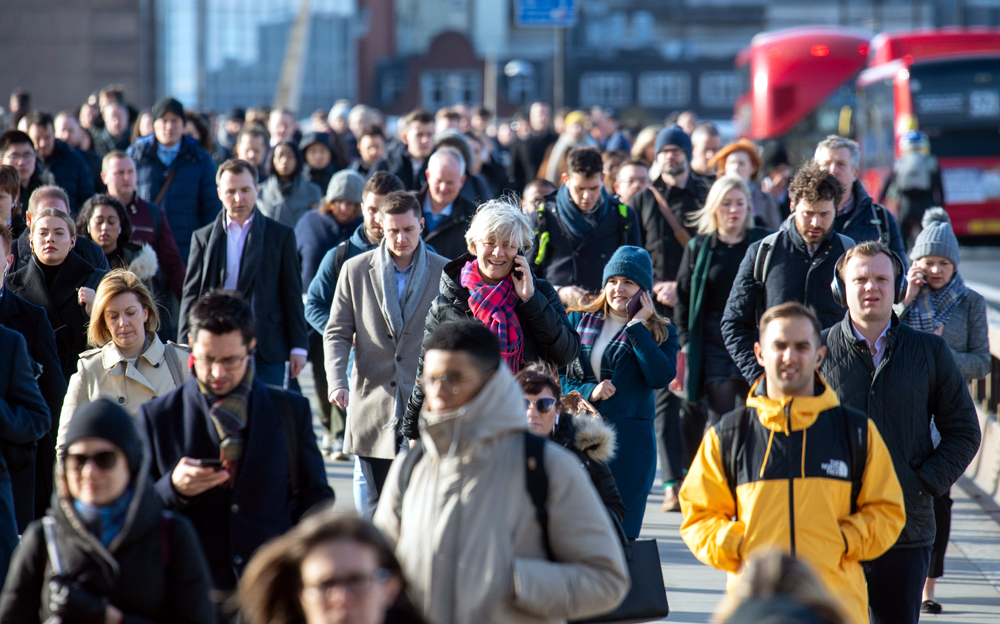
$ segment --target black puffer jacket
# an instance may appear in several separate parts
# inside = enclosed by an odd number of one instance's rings
[[[831,327],[842,318],[846,310],[835,302],[831,289],[837,261],[847,248],[853,246],[853,240],[843,238],[832,230],[819,244],[814,254],[810,256],[805,242],[795,226],[779,232],[772,248],[770,262],[764,281],[763,291],[758,287],[754,278],[755,261],[763,240],[752,243],[740,265],[722,320],[721,328],[726,347],[748,384],[752,384],[765,372],[755,358],[753,346],[758,336],[758,322],[763,311],[784,302],[797,301],[813,308],[823,328]]]
[[[576,330],[569,322],[563,305],[553,287],[545,280],[534,278],[535,294],[525,302],[519,300],[514,306],[523,334],[523,357],[525,362],[544,360],[564,367],[578,357],[580,348],[580,339]],[[468,253],[448,263],[441,275],[440,292],[431,305],[425,324],[424,343],[440,324],[455,321],[476,320],[468,304],[470,292],[460,285],[460,273],[463,266],[476,257]],[[400,431],[407,439],[419,439],[418,419],[424,397],[421,387],[418,383],[409,399],[404,417],[400,425]],[[417,373],[418,380],[423,373],[424,350],[422,346]]]
[[[962,474],[978,450],[981,435],[976,411],[962,375],[947,343],[938,336],[902,325],[894,314],[887,333],[888,345],[886,353],[876,371],[866,343],[854,337],[849,315],[840,323],[823,332],[828,351],[819,371],[837,393],[842,404],[865,412],[877,426],[892,457],[895,470],[904,494],[907,521],[895,547],[930,547],[936,534],[932,497],[945,493]],[[942,439],[935,450],[930,436],[930,421],[932,414]]]
[[[216,618],[209,594],[211,583],[206,561],[191,523],[183,515],[165,514],[162,503],[147,480],[147,473],[144,467],[133,481],[135,492],[123,530],[107,548],[84,527],[67,492],[63,467],[59,465],[57,475],[59,490],[48,513],[56,522],[56,547],[66,575],[95,596],[106,597],[111,605],[122,611],[128,624],[215,624]],[[14,555],[0,601],[0,624],[25,624],[49,621],[49,582],[53,575],[41,521],[35,521],[28,526]]]
[[[603,418],[580,414],[562,414],[559,421],[549,438],[576,454],[587,470],[602,501],[611,515],[621,525],[626,515],[626,508],[618,491],[615,481],[608,464],[616,455],[616,432]]]

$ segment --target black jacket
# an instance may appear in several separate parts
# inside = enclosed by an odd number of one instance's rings
[[[84,527],[74,510],[72,500],[55,497],[49,513],[56,521],[56,549],[70,579],[95,596],[106,597],[111,605],[122,611],[128,624],[212,624],[216,622],[214,608],[209,598],[210,580],[206,563],[191,523],[181,515],[168,514],[147,481],[143,470],[124,529],[109,550]],[[0,597],[0,624],[39,624],[49,620],[49,582],[53,576],[41,521],[35,521],[27,529],[11,564],[11,573]]]
[[[539,177],[538,171],[544,159],[548,148],[558,140],[558,136],[550,130],[540,133],[534,133],[522,140],[518,140],[512,147],[512,156],[510,176],[514,179],[515,188],[516,192],[522,192],[526,184]]]
[[[525,362],[544,360],[563,367],[578,358],[580,347],[580,338],[575,328],[570,324],[563,305],[553,287],[545,280],[535,278],[535,294],[525,302],[519,301],[515,304],[515,311],[521,326],[523,337],[523,357]],[[441,323],[456,321],[476,320],[468,303],[470,292],[460,284],[460,273],[463,266],[476,257],[468,253],[446,264],[441,276],[440,293],[432,303],[425,322],[424,343]],[[418,419],[424,397],[421,387],[417,383],[407,403],[406,412],[400,427],[402,433],[406,438],[415,439],[419,438]],[[424,349],[422,345],[417,374],[418,380],[423,371]]]
[[[56,347],[64,379],[68,379],[77,369],[79,354],[87,349],[86,330],[89,319],[85,310],[78,302],[77,288],[84,286],[96,290],[106,271],[95,268],[75,254],[68,253],[50,289],[46,284],[46,280],[37,260],[33,257],[25,267],[8,276],[6,285],[14,293],[28,302],[43,307],[54,330]]]
[[[266,217],[255,208],[251,228],[244,247],[236,289],[252,304],[256,323],[257,353],[266,364],[286,363],[293,348],[309,349],[302,300],[301,272],[294,233],[291,228]],[[224,211],[218,214],[214,223],[199,229],[192,236],[183,296],[180,306],[178,342],[187,343],[189,311],[198,298],[209,291],[222,287],[225,281],[227,260],[227,238]]]
[[[613,254],[622,245],[640,246],[642,241],[639,222],[636,211],[624,205],[617,196],[609,197],[607,214],[583,239],[577,240],[570,232],[559,215],[554,194],[547,203],[545,211],[536,216],[536,241],[527,257],[537,274],[557,288],[573,285],[597,293],[603,286],[603,269]],[[542,232],[549,233],[546,242],[540,239]],[[626,216],[621,215],[619,206],[625,206]]]
[[[387,147],[386,152],[382,159],[373,164],[369,172],[365,175],[366,179],[373,173],[377,171],[386,171],[393,174],[400,180],[407,191],[418,191],[426,184],[427,158],[415,174],[413,170],[413,162],[406,145],[402,144],[398,149],[391,150]]]
[[[757,253],[762,241],[751,244],[740,266],[722,321],[722,333],[727,349],[748,383],[752,385],[764,372],[754,356],[753,345],[757,341],[759,316],[766,309],[788,301],[797,301],[813,308],[823,328],[830,327],[842,318],[846,310],[834,301],[831,288],[836,262],[846,249],[840,236],[832,230],[820,244],[812,258],[808,253],[808,247],[794,226],[779,233],[772,248],[770,264],[764,280],[765,287],[763,291],[755,284],[754,271]]]
[[[63,141],[56,139],[53,151],[45,162],[45,166],[54,176],[56,184],[66,191],[70,203],[69,207],[71,214],[75,216],[87,199],[94,195],[95,190],[91,171],[83,157]],[[26,197],[23,204],[27,205]]]
[[[652,259],[654,281],[675,281],[685,247],[677,240],[671,227],[662,214],[658,203],[652,190],[647,189],[631,197],[631,206],[638,214],[642,230],[643,247],[648,251]],[[691,171],[684,187],[668,187],[660,177],[651,184],[660,192],[674,216],[692,238],[696,233],[695,228],[685,225],[692,214],[703,207],[708,195],[708,187],[700,176]],[[672,310],[658,305],[659,311],[672,317]]]
[[[451,214],[444,217],[431,232],[425,227],[422,234],[423,240],[439,254],[449,259],[453,260],[466,253],[468,249],[465,238],[465,234],[476,212],[476,206],[459,195],[453,202]],[[428,190],[425,186],[416,196],[422,207],[427,197]]]
[[[209,415],[208,401],[199,389],[197,380],[193,376],[175,390],[141,405],[137,425],[148,441],[152,458],[150,472],[157,493],[167,507],[184,515],[193,523],[206,557],[216,590],[232,590],[255,551],[265,542],[286,532],[312,507],[324,501],[333,502],[333,491],[328,485],[322,457],[317,447],[308,401],[297,393],[290,393],[254,380],[249,401],[244,455],[237,470],[234,487],[219,486],[190,498],[180,496],[172,486],[171,473],[181,457],[202,458],[219,458],[219,437]],[[292,492],[289,471],[289,448],[295,448],[299,490]],[[276,407],[277,396],[282,396],[287,412]],[[290,447],[286,434],[294,430],[295,445]]]
[[[626,508],[623,502],[608,464],[615,457],[615,435],[613,427],[600,417],[594,417],[584,413],[574,415],[563,413],[549,438],[560,445],[576,454],[586,469],[601,499],[611,516],[621,525],[626,517]]]
[[[946,493],[962,474],[978,450],[981,436],[977,414],[963,376],[946,341],[934,334],[918,331],[904,324],[894,315],[886,335],[889,345],[876,371],[866,343],[855,338],[849,315],[823,333],[828,351],[820,368],[821,375],[837,393],[842,404],[865,412],[879,429],[889,451],[904,494],[907,522],[895,547],[914,547],[931,546],[935,536],[933,497]],[[930,435],[931,415],[942,438],[935,450]]]
[[[852,239],[856,242],[879,241],[879,227],[875,222],[881,220],[873,201],[859,181],[855,181],[851,191],[853,196],[854,205],[850,213],[845,215],[837,214],[834,223],[834,230]],[[889,225],[889,247],[906,265],[907,257],[904,247],[904,242],[895,217],[884,207],[878,206],[884,213]]]
[[[103,271],[110,271],[110,266],[102,248],[85,236],[78,236],[74,247],[73,252],[92,266]],[[11,272],[19,270],[28,264],[32,256],[30,245],[30,230],[25,229],[12,246],[11,254],[15,257],[10,269]]]

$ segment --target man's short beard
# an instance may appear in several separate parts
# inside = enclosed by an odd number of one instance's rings
[[[687,171],[686,165],[682,164],[671,166],[665,168],[666,173],[672,176],[677,176],[681,175]]]

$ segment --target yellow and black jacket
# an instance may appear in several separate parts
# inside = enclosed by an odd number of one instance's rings
[[[743,560],[758,549],[778,548],[809,563],[833,596],[840,597],[845,614],[856,624],[868,622],[866,581],[859,561],[876,559],[894,544],[906,521],[903,497],[890,455],[874,423],[868,418],[865,468],[852,506],[853,464],[851,455],[849,409],[840,406],[837,395],[817,376],[817,396],[770,399],[763,390],[763,377],[751,389],[746,409],[729,414],[706,434],[679,494],[683,518],[680,533],[686,544],[701,562],[730,572],[729,587],[733,586]],[[732,439],[731,427],[745,426],[734,462],[730,456],[733,450],[720,443],[720,438]],[[731,484],[726,473],[735,473],[736,484]]]

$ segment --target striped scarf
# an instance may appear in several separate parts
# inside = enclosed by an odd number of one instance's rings
[[[486,325],[499,339],[502,358],[514,375],[518,372],[523,361],[523,336],[519,320],[513,308],[517,298],[512,279],[509,275],[494,286],[486,283],[479,272],[477,259],[472,259],[463,266],[460,277],[461,286],[470,291],[469,305],[475,317]]]
[[[622,356],[630,352],[635,352],[627,333],[627,327],[623,327],[621,331],[607,344],[601,358],[601,364],[600,379],[611,379],[616,365]],[[581,340],[581,353],[590,353],[600,334],[604,323],[604,316],[588,313],[584,313],[577,327]]]
[[[244,379],[227,395],[220,397],[213,394],[208,386],[204,384],[198,379],[199,388],[209,401],[209,413],[220,439],[220,457],[224,468],[231,476],[228,487],[234,487],[236,472],[243,453],[245,443],[244,432],[247,421],[248,406],[255,370],[254,358],[250,356]]]
[[[908,324],[912,327],[921,331],[932,332],[938,327],[946,323],[952,312],[967,294],[968,290],[957,270],[950,281],[943,287],[935,291],[926,288],[910,306],[908,316]]]

